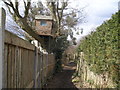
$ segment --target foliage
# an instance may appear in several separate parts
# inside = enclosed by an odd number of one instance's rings
[[[112,14],[112,18],[110,20],[106,21],[100,26],[97,28],[95,32],[91,32],[91,34],[87,36],[82,40],[81,39],[80,45],[78,49],[78,53],[79,52],[83,51],[85,55],[84,54],[84,58],[87,62],[89,66],[90,64],[90,69],[94,72],[98,74],[102,74],[106,72],[110,73],[109,74],[109,77],[111,77],[115,83],[119,86],[120,76],[119,78],[120,72],[120,71],[119,50],[120,50],[118,44],[119,40],[118,36],[120,28],[120,23],[118,23],[118,18],[119,20],[118,13],[117,13],[113,15]]]
[[[57,61],[56,62],[56,66],[55,71],[57,72],[62,70],[62,62],[61,61],[62,55],[65,50],[69,45],[69,41],[67,40],[67,36],[64,35],[59,37],[55,40],[54,44],[55,44],[53,48],[54,48],[53,51],[53,52],[55,55],[55,57]]]

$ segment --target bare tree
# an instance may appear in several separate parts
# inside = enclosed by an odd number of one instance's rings
[[[28,19],[27,21],[29,14],[29,12],[31,4],[31,0],[25,0],[27,1],[23,0],[24,4],[24,10],[25,8],[24,12],[24,16],[20,15],[19,7],[20,3],[19,4],[18,0],[15,0],[15,2],[13,2],[10,0],[3,0],[3,1],[6,5],[10,13],[17,24],[25,31],[33,37],[40,42],[43,47],[44,45],[43,46],[44,42],[43,38],[40,37],[35,31],[35,29],[34,31],[28,22]]]
[[[77,28],[76,27],[78,23],[82,23],[85,17],[83,15],[83,10],[85,7],[80,9],[80,10],[73,8],[68,7],[69,3],[69,0],[54,0],[50,2],[47,2],[47,7],[48,7],[55,22],[54,25],[55,30],[56,28],[56,36],[58,37],[64,35],[70,35],[71,38],[73,42],[73,44],[76,44],[75,40],[76,42],[76,40],[74,36],[73,35],[73,30],[81,30]],[[65,12],[66,10],[70,11],[66,13]],[[67,34],[64,34],[66,33],[67,31]],[[65,33],[63,33],[64,31]]]
[[[18,25],[25,31],[30,35],[40,42],[43,48],[44,48],[48,47],[44,45],[49,45],[44,43],[47,41],[48,41],[48,38],[45,42],[44,38],[41,37],[43,36],[39,36],[35,30],[33,26],[33,25],[35,18],[34,18],[36,14],[45,14],[42,12],[46,10],[44,8],[43,10],[43,6],[42,3],[39,2],[38,7],[34,6],[32,2],[32,6],[31,4],[31,0],[22,0],[23,4],[24,2],[24,7],[21,8],[24,8],[24,15],[21,15],[19,10],[20,2],[19,4],[18,0],[15,0],[15,2],[13,2],[10,0],[3,0],[3,1],[6,5],[9,11],[13,17],[13,18]],[[51,43],[52,41],[54,46],[56,44],[54,44],[56,40],[59,36],[63,36],[63,38],[65,34],[66,38],[70,33],[71,37],[73,34],[71,28],[73,28],[76,24],[77,26],[78,19],[80,18],[76,18],[76,13],[80,12],[79,10],[73,9],[72,8],[72,12],[66,13],[64,13],[64,11],[69,9],[67,7],[68,5],[68,1],[64,0],[60,1],[62,0],[54,0],[54,2],[47,2],[47,6],[49,10],[51,13],[49,14],[49,13],[46,9],[47,13],[49,16],[51,14],[54,20],[54,29],[56,32],[56,38],[52,39],[54,40],[51,39]],[[75,38],[73,37],[72,36],[73,40],[75,43]],[[66,32],[63,35],[62,31]],[[71,31],[71,33],[67,32],[70,31]],[[67,28],[64,27],[68,26],[67,27]],[[64,43],[64,40],[63,41]]]
[[[52,2],[47,2],[47,5],[48,7],[51,12],[53,19],[54,17],[55,23],[55,27],[57,30],[56,29],[57,33],[56,31],[58,37],[61,33],[60,34],[61,28],[61,21],[63,17],[63,12],[68,5],[68,2],[66,2],[63,0],[61,3],[61,0],[55,0]]]

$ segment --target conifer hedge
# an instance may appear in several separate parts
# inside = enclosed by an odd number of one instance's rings
[[[119,49],[120,51],[119,47],[120,45],[119,40],[120,34],[119,29],[120,31],[120,23],[118,21],[120,17],[118,16],[120,12],[115,13],[117,14],[112,15],[111,19],[107,21],[105,21],[102,25],[97,28],[95,32],[91,32],[91,34],[87,36],[82,40],[81,39],[80,45],[78,49],[78,53],[79,52],[83,51],[85,55],[84,58],[87,62],[90,67],[90,70],[98,74],[104,74],[102,73],[107,72],[109,73],[109,77],[111,77],[116,84],[117,86],[118,87],[120,83],[120,54]]]

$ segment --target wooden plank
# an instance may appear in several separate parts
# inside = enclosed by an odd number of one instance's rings
[[[28,89],[33,88],[34,82],[33,80],[31,83],[30,81],[30,84],[25,88],[30,88]]]
[[[20,55],[19,60],[19,86],[17,87],[21,88],[21,83],[22,77],[21,79],[22,71],[22,65],[21,67],[22,63],[21,65],[22,61],[22,54],[21,56],[22,52],[22,49],[20,47],[19,52],[19,57]]]
[[[44,72],[43,67],[44,69],[43,60],[44,62],[43,57],[43,53],[42,55],[42,59],[41,66],[42,64],[41,73],[41,87],[43,85],[44,81]]]
[[[30,79],[33,80],[34,78],[34,53],[35,52],[31,51],[29,53],[29,59],[28,57],[29,61],[29,66],[30,70],[29,68]]]
[[[11,77],[12,79],[11,74],[11,68],[12,70],[11,63],[11,57],[12,53],[10,52],[12,52],[11,47],[9,44],[8,49],[8,68],[7,66],[8,72],[7,71],[8,75],[8,84],[7,84],[9,89],[10,87],[11,89]]]
[[[16,65],[15,58],[16,54],[15,50],[15,46],[13,46],[13,88],[17,87],[15,85],[16,81],[15,83],[16,79],[16,76],[15,78],[16,75],[15,76],[16,73]]]
[[[16,88],[19,88],[19,49],[17,45],[16,48]]]
[[[24,66],[23,70],[24,74],[23,72],[23,77],[24,87],[26,87],[26,85],[27,85],[33,80],[30,74],[30,72],[32,68],[31,65],[32,67],[32,60],[33,62],[32,55],[30,57],[31,60],[29,64],[29,53],[30,51],[26,49],[24,49],[24,62],[23,66],[24,64],[23,68]],[[26,79],[26,76],[28,74],[30,75],[28,75]],[[32,52],[32,54],[33,54],[33,53]]]
[[[22,87],[25,87],[26,81],[28,77],[29,79],[29,75],[26,79],[25,77],[27,74],[27,69],[26,71],[27,67],[27,61],[26,63],[27,59],[27,51],[26,50],[22,48],[22,52],[23,50],[22,55],[22,80],[21,84],[22,82]]]
[[[16,79],[17,81],[16,74],[16,70],[17,72],[16,68],[17,70],[16,65],[16,56],[17,52],[16,49],[16,45],[14,48],[15,55],[14,58],[14,69],[15,67],[14,76],[14,88],[16,88]]]
[[[34,76],[35,80],[35,88],[37,88],[37,78],[36,80],[38,66],[38,50],[36,46],[35,51],[35,78]]]
[[[18,79],[19,67],[19,49],[17,45],[15,51],[16,52],[15,59],[15,66],[16,64],[15,68],[16,66],[15,78],[16,78],[15,81],[15,87],[18,88]]]
[[[38,70],[39,74],[38,79],[38,87],[36,88],[40,88],[40,82],[41,78],[40,80],[41,71],[40,73],[41,69],[40,71],[41,67],[40,69],[41,65],[40,67],[41,57],[41,52],[40,54],[38,49]]]
[[[17,46],[28,49],[33,50],[34,50],[35,46],[30,43],[29,42],[22,39],[10,32],[6,30],[5,31],[5,43],[11,44]]]
[[[38,72],[36,76],[36,81],[38,79],[40,72]]]
[[[12,45],[11,46],[11,88],[13,88],[13,54],[14,56]]]
[[[45,81],[45,54],[43,54],[43,63],[42,61],[43,66],[42,71],[43,75],[42,79],[43,77],[43,85]]]
[[[48,61],[49,57],[47,53],[46,56],[46,78],[47,80],[48,72],[48,63],[49,59]]]
[[[13,49],[14,51],[14,58],[13,62],[14,64],[13,69],[14,67],[13,72],[13,86],[15,89],[16,85],[15,87],[16,76],[15,73],[16,75],[16,67],[15,56],[16,56],[15,45]]]
[[[25,49],[21,48],[21,61],[20,65],[21,63],[20,68],[21,66],[20,71],[20,88],[23,88],[24,84],[23,79],[23,75],[24,71],[23,73],[24,65],[24,50]]]
[[[15,50],[14,46],[11,46],[12,53],[11,58],[11,63],[12,71],[11,69],[12,73],[12,77],[11,88],[14,88],[14,78],[15,66],[14,59],[15,61]]]
[[[7,87],[7,68],[8,56],[8,45],[5,45],[5,49],[4,52],[5,50],[4,55],[4,87],[8,88]]]
[[[40,89],[42,86],[42,63],[43,53],[41,51],[40,56]]]

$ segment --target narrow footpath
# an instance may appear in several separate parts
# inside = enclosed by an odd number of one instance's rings
[[[72,88],[73,89],[74,87],[74,90],[78,90],[72,82],[72,76],[75,71],[76,67],[75,63],[72,62],[64,66],[63,67],[63,71],[60,72],[55,75],[52,79],[48,81],[47,86],[46,84],[45,88]]]

